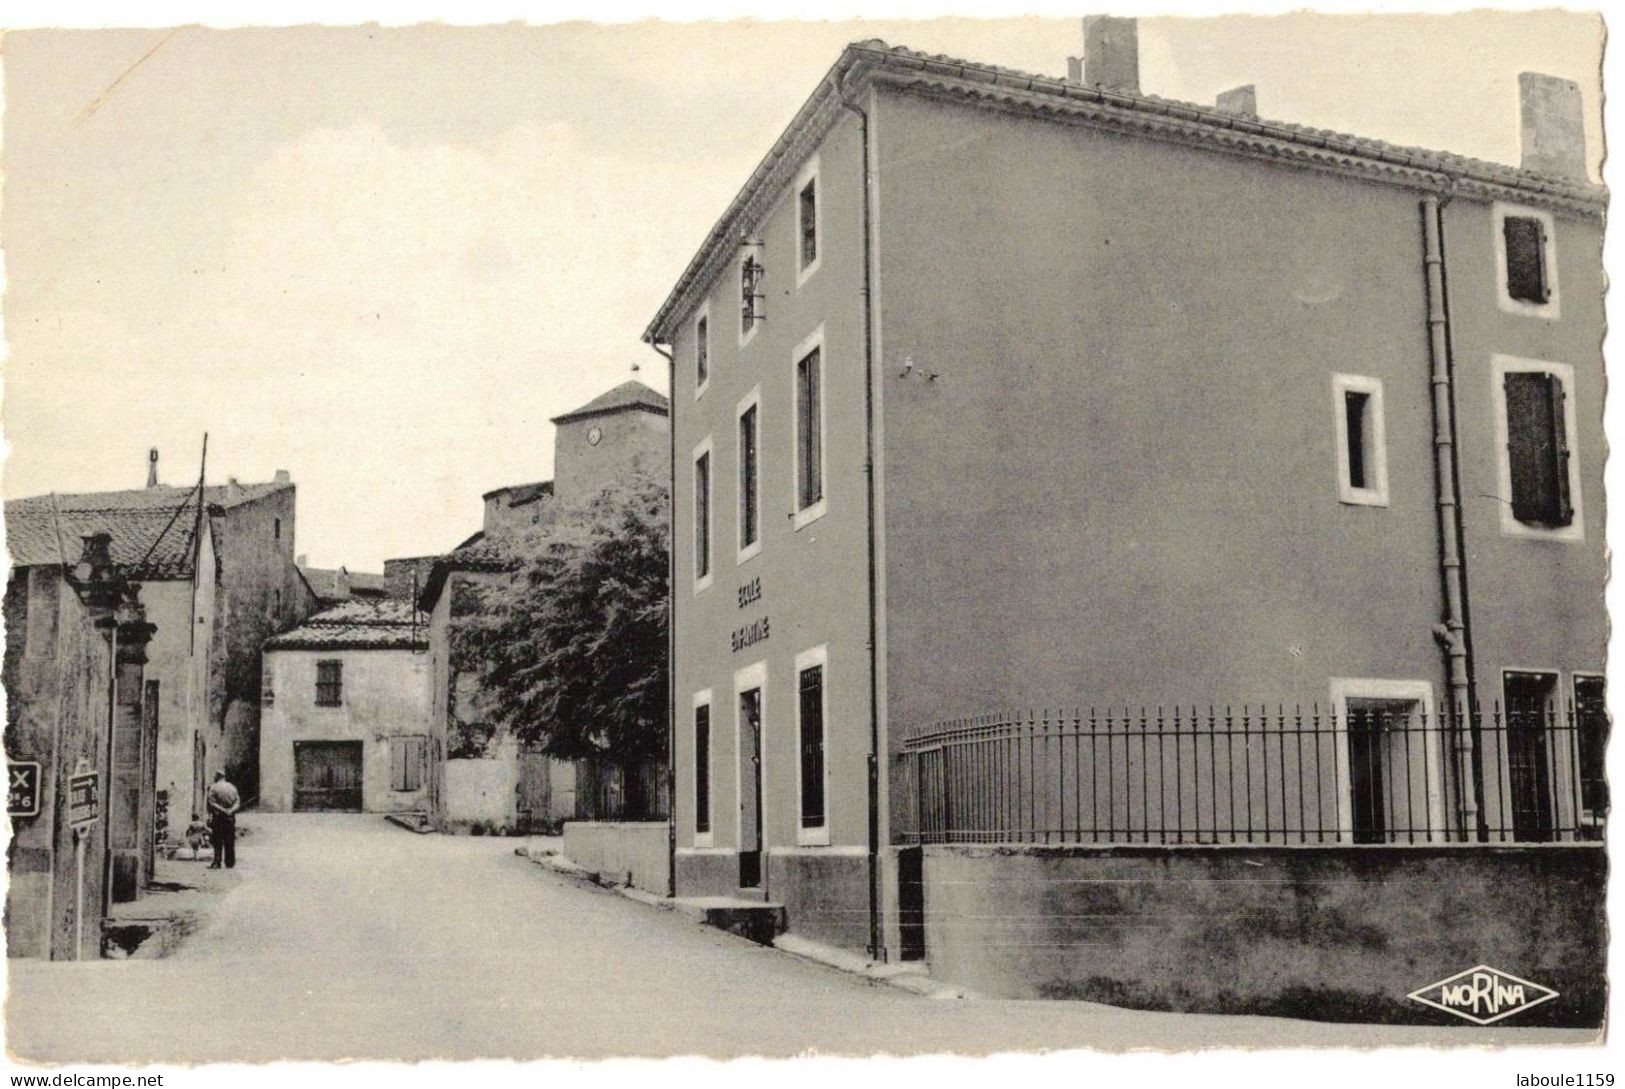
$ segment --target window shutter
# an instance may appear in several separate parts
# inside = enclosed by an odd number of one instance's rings
[[[405,748],[401,738],[393,738],[390,744],[392,790],[405,790],[404,781]]]
[[[1531,524],[1554,526],[1567,525],[1572,519],[1568,483],[1568,459],[1562,385],[1557,376],[1543,372],[1514,372],[1504,376],[1512,511],[1519,521]]]
[[[1546,236],[1543,220],[1528,216],[1507,216],[1503,222],[1503,235],[1506,259],[1507,293],[1511,298],[1544,305],[1550,298],[1545,258]]]

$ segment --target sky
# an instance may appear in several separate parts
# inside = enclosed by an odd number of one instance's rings
[[[551,476],[551,418],[634,376],[664,391],[665,362],[639,341],[641,332],[728,201],[847,42],[868,38],[1058,76],[1082,42],[1074,17],[919,22],[753,22],[84,31],[26,30],[5,35],[0,241],[5,258],[4,495],[140,487],[154,445],[166,484],[194,481],[205,431],[210,482],[264,480],[286,468],[298,486],[297,550],[318,565],[377,571],[386,557],[444,552],[479,527],[481,492]],[[1549,11],[1445,15],[1141,18],[1141,87],[1167,97],[1206,102],[1233,85],[1255,83],[1261,115],[1516,164],[1518,155],[1517,72],[1536,69],[1580,82],[1594,160],[1601,153],[1601,21],[1594,15]]]

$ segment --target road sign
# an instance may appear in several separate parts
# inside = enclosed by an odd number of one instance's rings
[[[99,775],[96,771],[72,775],[69,780],[69,822],[71,826],[78,827],[86,826],[93,823],[98,819],[100,806]]]
[[[8,763],[8,814],[12,816],[37,816],[40,810],[40,763],[24,761]]]

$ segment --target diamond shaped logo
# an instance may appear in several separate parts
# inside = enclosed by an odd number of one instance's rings
[[[1490,1025],[1559,996],[1557,991],[1482,964],[1410,993],[1407,998],[1480,1025]]]

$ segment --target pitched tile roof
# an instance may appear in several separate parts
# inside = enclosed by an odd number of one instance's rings
[[[428,647],[427,618],[415,613],[410,603],[397,600],[354,600],[347,601],[312,615],[296,628],[267,640],[265,649],[422,650]]]
[[[83,536],[104,532],[111,537],[111,556],[128,577],[151,580],[183,579],[192,577],[198,509],[195,490],[162,489],[167,495],[143,505],[108,503],[109,493],[87,496],[58,496],[54,511],[49,496],[9,501],[5,504],[6,544],[13,563],[19,566],[76,563],[80,555]]]
[[[418,603],[420,609],[426,612],[433,609],[451,573],[455,571],[476,572],[504,572],[514,570],[518,563],[497,545],[490,542],[482,532],[475,534],[457,548],[434,561],[423,584]]]
[[[669,410],[669,402],[665,396],[638,381],[629,380],[600,395],[579,408],[552,418],[553,424],[629,409],[637,409],[651,411],[664,416]]]
[[[336,602],[349,600],[354,597],[382,597],[385,593],[384,575],[380,573],[354,572],[342,567],[337,569],[324,569],[300,565],[298,571],[319,601]]]
[[[483,494],[482,499],[487,500],[500,495],[507,496],[509,507],[517,507],[554,494],[554,483],[550,480],[532,483],[508,486],[494,489]]]
[[[1607,190],[1600,186],[1446,152],[1401,146],[1307,126],[1239,116],[1209,106],[1089,86],[1062,79],[906,49],[875,39],[849,44],[757,166],[713,228],[645,330],[642,338],[649,343],[670,342],[674,322],[688,312],[690,297],[707,284],[734,251],[739,235],[749,228],[842,109],[838,88],[853,96],[871,80],[943,100],[1007,110],[1041,118],[1079,120],[1128,135],[1161,139],[1297,166],[1360,176],[1419,189],[1458,192],[1490,199],[1510,198],[1600,218],[1607,204]]]

